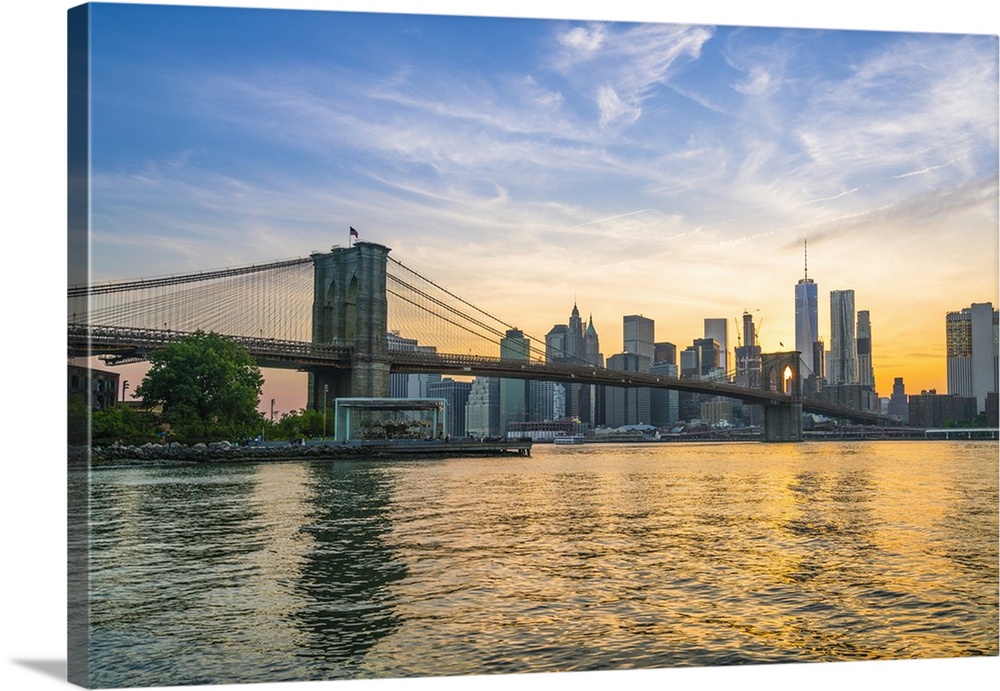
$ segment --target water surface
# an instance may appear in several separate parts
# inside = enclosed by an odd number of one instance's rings
[[[91,473],[91,685],[104,687],[585,670],[985,655],[998,655],[998,446],[991,442],[876,442],[536,446],[530,458],[379,462],[351,461],[108,469]]]

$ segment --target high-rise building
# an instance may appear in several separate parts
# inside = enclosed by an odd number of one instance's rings
[[[904,423],[909,423],[909,411],[907,397],[903,380],[901,377],[895,377],[892,394],[889,400],[888,409],[888,415],[899,420]]]
[[[552,421],[561,420],[566,417],[566,394],[565,387],[559,383],[548,381],[533,381],[528,381],[529,397],[529,421]]]
[[[466,409],[472,385],[471,382],[457,381],[446,376],[442,381],[428,385],[428,398],[445,399],[445,413],[447,421],[447,428],[451,437],[466,437]]]
[[[598,335],[593,326],[592,316],[585,330],[576,302],[574,304],[568,323],[555,325],[546,336],[546,362],[561,360],[573,364],[591,364],[603,367],[603,357],[600,352]],[[557,384],[563,392],[553,391],[555,406],[561,400],[563,413],[559,417],[565,416],[579,419],[585,422],[594,422],[592,412],[592,400],[595,394],[592,385],[574,384]],[[540,402],[536,391],[535,402]],[[541,410],[536,404],[535,410]]]
[[[858,363],[858,384],[874,388],[875,383],[872,359],[872,337],[869,310],[859,310],[857,314],[856,344]]]
[[[761,387],[762,358],[760,346],[756,343],[756,331],[751,313],[745,312],[743,316],[743,343],[734,349],[735,361],[735,383],[750,388],[757,389]]]
[[[654,344],[654,355],[653,360],[654,364],[659,363],[677,364],[677,352],[675,344],[668,342],[659,342]]]
[[[979,413],[985,411],[987,394],[998,391],[998,315],[998,311],[993,309],[992,303],[973,303],[970,307],[946,314],[947,377],[949,394],[976,398]]]
[[[814,359],[814,343],[819,340],[818,331],[818,285],[808,277],[807,250],[806,246],[805,276],[797,282],[795,289],[795,349],[801,353],[801,375],[803,379],[813,375],[819,376],[820,369]]]
[[[651,387],[605,387],[605,424],[610,427],[619,427],[625,425],[650,424],[651,417]],[[651,364],[649,357],[634,353],[626,352],[609,357],[607,363],[608,369],[625,372],[649,372]]]
[[[591,315],[584,336],[584,358],[587,363],[600,367],[604,365],[604,357],[600,350],[599,337],[593,325],[593,320]]]
[[[466,407],[466,431],[469,435],[479,437],[495,437],[500,435],[500,426],[499,379],[491,377],[476,377],[472,382]]]
[[[651,390],[650,403],[650,424],[663,428],[668,428],[674,425],[679,419],[679,391],[655,388]],[[679,377],[679,369],[676,363],[665,361],[655,362],[650,368],[650,373],[675,378]]]
[[[389,398],[428,398],[428,386],[442,381],[441,374],[416,373],[392,373],[390,377],[390,385]],[[436,352],[436,347],[419,345],[417,339],[411,339],[402,337],[397,330],[387,333],[387,349],[413,352]]]
[[[623,352],[644,356],[651,363],[654,357],[655,346],[654,333],[654,321],[641,315],[630,315],[623,317]]]
[[[831,344],[827,372],[827,379],[830,385],[843,385],[858,384],[858,361],[856,339],[855,295],[853,290],[836,290],[830,292],[831,318]]]
[[[528,385],[527,380],[503,378],[500,382],[500,420],[501,434],[505,436],[510,422],[526,422],[529,410]],[[500,359],[521,360],[526,361],[530,359],[530,342],[520,330],[512,329],[507,331],[505,336],[500,341]]]
[[[693,346],[699,353],[700,376],[705,377],[722,378],[726,372],[722,367],[722,350],[718,341],[713,338],[702,338],[693,340]]]
[[[721,368],[726,372],[729,373],[728,348],[728,320],[723,318],[706,318],[704,321],[704,338],[709,339],[713,339],[719,343],[719,358],[717,366]]]

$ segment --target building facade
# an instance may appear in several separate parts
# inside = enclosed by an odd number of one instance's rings
[[[856,343],[858,362],[858,383],[864,386],[875,387],[875,382],[872,358],[872,334],[869,310],[860,310],[857,312]]]
[[[466,405],[466,433],[471,436],[480,437],[497,437],[501,435],[500,424],[500,410],[499,379],[492,377],[476,377],[471,383],[470,391]]]
[[[717,363],[717,367],[722,368],[727,374],[730,370],[730,364],[728,358],[728,320],[723,318],[706,318],[704,321],[704,339],[713,339],[718,343],[719,349],[719,354]]]
[[[500,423],[501,431],[504,435],[510,422],[527,422],[529,409],[528,384],[527,380],[504,378],[500,380]],[[520,330],[512,329],[507,331],[504,337],[500,341],[500,359],[529,361],[530,357],[530,342]]]
[[[920,395],[912,395],[908,397],[908,406],[910,425],[915,427],[930,428],[937,428],[974,420],[977,414],[977,404],[975,398],[956,395],[938,395],[935,389],[928,391],[922,391]]]
[[[830,292],[831,320],[831,341],[827,371],[827,382],[832,385],[850,385],[859,384],[856,332],[855,294],[853,290],[836,290]]]
[[[989,392],[998,392],[998,313],[990,303],[973,303],[970,307],[946,314],[947,373],[948,393],[977,399],[978,413],[986,410],[986,398]]]
[[[655,354],[654,321],[641,315],[629,315],[623,317],[623,352],[642,356],[652,362]]]
[[[808,278],[807,253],[804,278],[799,280],[795,288],[795,349],[800,352],[801,362],[800,371],[803,378],[818,374],[819,369],[814,358],[814,343],[819,340],[818,325],[818,286],[813,280]]]
[[[445,377],[440,381],[428,386],[428,398],[435,399],[441,399],[445,401],[445,415],[448,433],[451,437],[463,437],[467,436],[466,419],[466,409],[472,386],[471,382],[458,381]]]

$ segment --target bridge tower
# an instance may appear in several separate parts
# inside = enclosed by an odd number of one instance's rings
[[[311,254],[314,266],[313,343],[349,345],[353,348],[350,368],[318,368],[310,372],[308,406],[314,409],[323,409],[324,404],[331,406],[335,398],[352,397],[374,398],[388,396],[390,368],[387,352],[387,311],[386,282],[388,247],[368,242],[358,242],[348,248],[335,247],[328,253]]]
[[[763,408],[763,418],[762,439],[766,442],[795,442],[803,440],[800,365],[801,360],[799,351],[762,354],[761,389],[787,394],[793,398],[790,402],[764,403]]]

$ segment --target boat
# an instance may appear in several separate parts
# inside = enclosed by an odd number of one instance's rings
[[[553,438],[553,443],[562,445],[567,444],[584,444],[584,437],[581,435],[569,435],[561,434],[563,435],[558,435]]]

